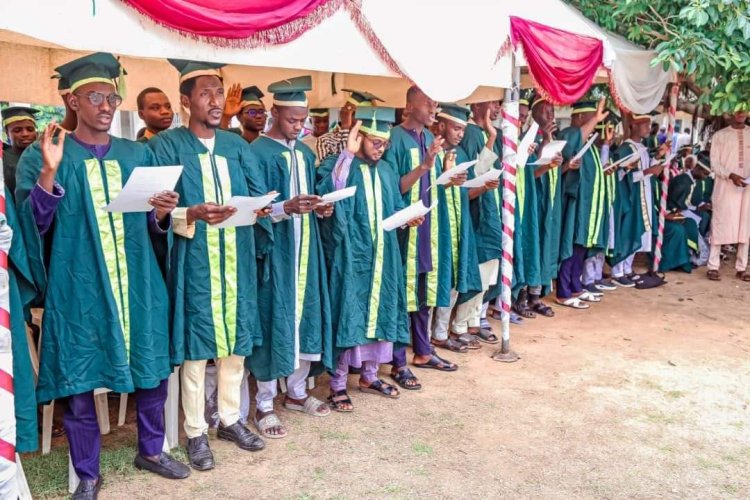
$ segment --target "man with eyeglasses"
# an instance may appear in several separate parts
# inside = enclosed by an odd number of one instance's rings
[[[401,346],[408,344],[410,339],[402,261],[396,231],[384,231],[383,220],[404,207],[400,191],[398,174],[382,157],[388,145],[391,123],[395,118],[394,109],[369,107],[356,111],[358,120],[350,131],[347,149],[337,158],[330,155],[318,168],[318,192],[326,193],[349,187],[357,187],[354,197],[338,202],[334,216],[321,222],[321,232],[329,275],[334,342],[337,364],[330,382],[329,403],[338,412],[352,412],[353,405],[347,391],[347,380],[350,365],[361,369],[358,387],[360,391],[394,399],[400,396],[398,388],[378,378],[379,364],[391,362],[394,344]],[[422,217],[409,222],[410,227],[420,225]]]
[[[245,87],[241,89],[239,84],[235,84],[230,87],[226,97],[221,124],[221,128],[240,135],[250,144],[259,137],[265,129],[267,118],[267,113],[266,108],[262,100],[264,93],[256,86]],[[241,128],[229,128],[232,117],[236,117],[240,123]]]
[[[184,168],[176,189],[180,195],[181,205],[174,213],[175,235],[169,277],[172,306],[173,364],[181,364],[182,403],[190,466],[203,472],[216,466],[208,440],[208,424],[205,418],[206,367],[208,360],[215,360],[218,385],[217,390],[219,421],[218,438],[234,442],[242,450],[257,451],[266,446],[261,438],[247,429],[240,419],[241,386],[244,372],[243,361],[260,341],[258,318],[256,255],[253,220],[240,221],[238,226],[216,227],[237,212],[228,202],[235,196],[256,196],[266,194],[261,175],[253,170],[256,165],[246,142],[236,135],[219,129],[224,103],[224,88],[220,69],[224,64],[169,59],[179,72],[181,106],[190,112],[188,126],[165,131],[149,142],[158,165],[182,164]]]
[[[146,126],[143,136],[139,138],[139,142],[146,142],[158,134],[170,128],[173,122],[174,112],[168,97],[162,90],[154,87],[148,87],[139,93],[136,100],[138,109],[138,115],[144,122]]]
[[[105,388],[121,393],[135,392],[138,432],[138,454],[133,465],[171,479],[185,478],[191,473],[188,467],[162,452],[164,440],[164,405],[167,395],[167,379],[171,371],[169,349],[168,292],[157,260],[166,246],[171,214],[179,199],[176,192],[155,193],[149,203],[155,208],[149,213],[115,213],[102,210],[119,193],[134,167],[153,165],[153,156],[144,145],[108,135],[114,114],[122,99],[116,89],[124,72],[114,55],[98,52],[72,61],[56,69],[70,84],[69,104],[77,114],[77,127],[69,134],[53,123],[47,127],[40,142],[31,146],[20,161],[17,178],[20,219],[26,235],[33,275],[39,289],[44,291],[44,325],[37,392],[38,402],[67,398],[64,422],[73,467],[81,481],[73,499],[96,499],[102,482],[99,469],[100,436],[93,396],[94,389]]]
[[[287,430],[274,411],[274,399],[277,394],[277,379],[285,377],[288,391],[284,403],[286,409],[317,417],[330,415],[330,408],[307,392],[306,381],[314,363],[322,362],[327,368],[331,368],[331,333],[329,300],[323,252],[318,227],[318,217],[330,217],[333,212],[333,204],[322,205],[315,189],[315,154],[297,139],[307,118],[308,106],[306,92],[312,88],[310,75],[274,82],[267,89],[273,95],[272,126],[269,131],[251,144],[249,148],[257,159],[260,174],[266,186],[280,193],[279,200],[272,205],[273,239],[267,247],[260,262],[264,270],[258,289],[259,312],[263,337],[262,344],[247,358],[246,365],[256,378],[258,387],[254,423],[264,438],[277,439],[287,436]]]

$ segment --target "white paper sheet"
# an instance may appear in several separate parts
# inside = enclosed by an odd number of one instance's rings
[[[225,206],[231,206],[236,208],[237,212],[226,220],[219,224],[211,225],[214,228],[241,227],[255,224],[257,217],[256,211],[261,209],[267,206],[280,195],[276,192],[272,192],[266,195],[257,197],[238,196],[234,196],[225,202]]]
[[[352,187],[345,188],[326,194],[321,197],[322,201],[321,204],[325,204],[334,203],[341,200],[354,196],[357,190],[357,186],[350,186]]]
[[[438,203],[434,203],[430,208],[425,206],[422,201],[418,201],[410,206],[395,213],[382,222],[384,231],[390,231],[403,226],[408,222],[416,218],[424,216],[432,210]]]
[[[149,212],[154,208],[148,202],[154,195],[163,191],[173,191],[183,169],[182,165],[174,166],[146,167],[136,167],[133,171],[118,196],[102,209],[106,211],[124,213],[139,212]]]
[[[479,188],[484,186],[487,182],[499,179],[503,172],[503,169],[491,169],[491,170],[479,176],[464,183],[461,187],[466,188]]]
[[[750,185],[750,176],[747,176],[749,177],[745,178],[743,182],[747,185]]]
[[[562,152],[563,149],[567,142],[568,141],[552,141],[545,146],[538,160],[530,165],[546,165],[551,164],[553,160],[555,155]]]
[[[517,161],[516,162],[519,169],[525,167],[528,161],[529,154],[528,152],[531,145],[534,141],[538,132],[539,127],[538,123],[534,121],[522,139],[518,148],[518,152],[516,157]]]
[[[435,185],[444,185],[450,182],[451,179],[457,175],[467,170],[472,166],[476,164],[478,160],[470,160],[472,161],[463,162],[444,172],[435,180]]]
[[[579,152],[570,160],[571,162],[579,159],[583,157],[583,156],[592,146],[596,139],[598,134],[594,132],[587,142]]]
[[[610,170],[618,167],[622,165],[628,166],[639,159],[640,157],[639,153],[632,153],[631,155],[624,157],[617,161],[607,166],[602,170]]]

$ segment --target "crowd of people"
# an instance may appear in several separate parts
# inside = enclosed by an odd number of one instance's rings
[[[92,392],[99,388],[135,395],[138,436],[136,467],[176,480],[215,467],[207,430],[247,451],[262,450],[266,439],[281,439],[290,432],[274,408],[279,380],[285,380],[284,408],[314,417],[354,411],[348,375],[358,373],[358,390],[391,399],[423,387],[412,368],[454,372],[459,368],[450,358],[500,342],[488,318],[499,316],[502,203],[498,176],[473,188],[463,184],[502,166],[502,133],[497,127],[501,102],[437,103],[416,87],[409,88],[402,111],[380,106],[376,95],[351,89],[333,128],[326,109],[308,109],[309,76],[271,83],[268,97],[256,86],[224,85],[220,64],[170,59],[179,76],[180,107],[190,114],[186,126],[172,129],[174,109],[166,94],[155,87],[142,90],[136,103],[146,126],[135,142],[109,135],[124,72],[112,54],[94,53],[71,61],[55,70],[67,116],[38,133],[32,107],[3,109],[3,124],[10,141],[3,153],[11,244],[11,307],[19,452],[37,449],[36,404],[58,399],[67,402],[63,420],[73,466],[81,481],[73,498],[96,499],[102,480],[99,469],[100,437]],[[557,131],[554,105],[530,90],[520,99],[521,138],[534,128],[518,166],[514,241],[513,322],[556,316],[550,304],[584,311],[602,301],[605,293],[618,288],[647,288],[662,281],[653,273],[635,271],[635,254],[655,254],[661,174],[671,168],[661,271],[708,263],[708,278],[719,279],[722,245],[738,244],[737,278],[750,282],[746,269],[750,228],[750,165],[745,163],[750,141],[745,112],[734,113],[731,126],[716,133],[709,154],[661,136],[650,115],[626,115],[622,137],[616,138],[619,117],[600,100],[582,100],[573,106],[570,127]],[[116,213],[101,209],[119,194],[135,167],[183,165],[176,189],[152,194],[149,213]],[[181,397],[189,467],[162,451],[167,380],[174,366],[181,366]],[[30,306],[44,308],[38,383],[34,384],[25,331]],[[238,220],[230,198],[278,193],[276,200],[246,220]],[[384,226],[385,219],[418,201],[433,209],[392,231]],[[324,371],[330,373],[330,393],[326,403],[308,393],[307,379]],[[353,197],[327,202],[323,195],[354,187]],[[255,385],[255,411],[251,413],[250,380]],[[381,365],[389,365],[389,382],[381,377]],[[311,116],[313,133],[302,137]]]

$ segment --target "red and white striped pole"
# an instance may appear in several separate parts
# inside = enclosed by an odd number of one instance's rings
[[[10,231],[6,218],[6,211],[5,188],[3,174],[2,156],[0,152],[0,232],[2,236],[0,240],[0,499],[15,499],[19,497],[19,490],[17,482],[17,470],[15,444],[16,440],[16,430],[14,396],[12,343],[10,325],[8,257],[11,238],[6,232]]]
[[[502,284],[501,297],[501,307],[502,341],[500,350],[495,351],[492,355],[492,360],[504,362],[513,362],[518,360],[519,356],[510,349],[510,316],[512,295],[511,294],[514,260],[514,243],[517,166],[516,162],[519,137],[519,109],[520,81],[520,68],[515,66],[515,58],[512,56],[513,74],[512,89],[506,89],[502,112],[503,155],[502,210],[502,252],[500,270],[500,279]]]
[[[671,171],[671,165],[666,165],[662,173],[659,206],[658,231],[654,254],[653,272],[658,272],[660,263],[662,259],[663,242],[666,216],[667,212],[667,199],[668,189]],[[669,97],[667,138],[673,138],[676,118],[676,110],[677,98],[679,90],[679,84],[673,83],[670,88]]]

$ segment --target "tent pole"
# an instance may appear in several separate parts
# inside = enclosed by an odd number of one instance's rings
[[[495,351],[492,355],[493,360],[503,362],[515,362],[520,358],[516,353],[510,350],[510,331],[511,291],[513,275],[513,269],[516,193],[516,177],[517,173],[516,160],[520,127],[519,120],[520,67],[516,66],[515,57],[511,54],[512,74],[512,84],[510,89],[506,89],[502,112],[503,166],[504,170],[502,180],[502,251],[500,271],[500,279],[502,284],[501,301],[502,344],[500,350]]]
[[[663,256],[662,254],[665,224],[667,209],[667,198],[669,182],[671,175],[671,164],[666,164],[662,173],[659,205],[658,226],[657,238],[654,251],[653,273],[659,273],[659,266]],[[672,138],[674,132],[676,117],[676,107],[679,88],[679,83],[672,83],[669,91],[668,114],[668,128],[667,135],[668,139]]]

